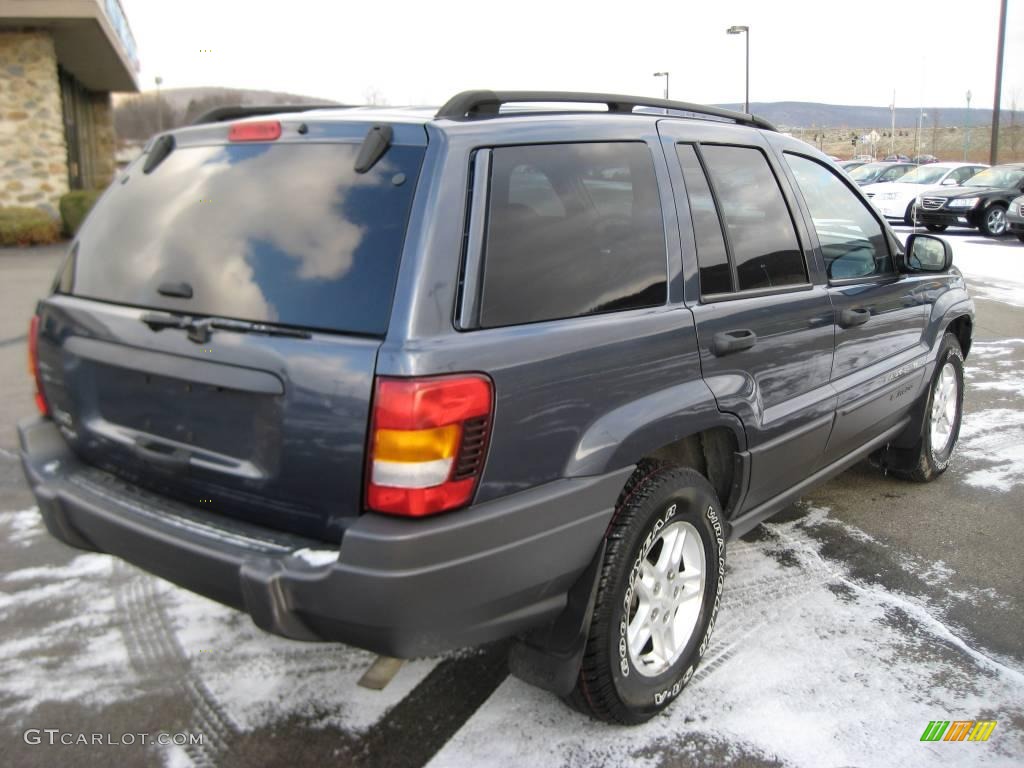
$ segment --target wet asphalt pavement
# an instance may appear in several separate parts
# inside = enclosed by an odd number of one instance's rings
[[[388,687],[378,693],[354,685],[374,657],[344,646],[293,642],[261,633],[246,616],[190,594],[104,555],[75,551],[50,538],[42,527],[17,462],[14,424],[34,411],[25,367],[27,318],[53,276],[61,249],[0,250],[0,753],[9,765],[315,765],[392,766],[731,765],[1024,765],[1024,579],[1021,572],[1024,514],[1024,285],[1009,291],[995,279],[970,280],[979,310],[973,349],[967,361],[967,393],[960,447],[949,472],[932,485],[912,485],[882,475],[864,462],[816,490],[730,547],[726,594],[712,646],[687,690],[667,712],[642,728],[615,728],[588,721],[548,695],[507,676],[502,645],[406,663]],[[998,720],[989,742],[921,743],[928,720]],[[954,248],[1024,261],[1024,244],[950,232]],[[203,734],[202,745],[141,744],[163,733]],[[60,736],[96,733],[133,744],[60,744]],[[58,729],[52,746],[44,729]]]

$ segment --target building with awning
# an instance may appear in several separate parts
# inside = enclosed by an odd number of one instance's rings
[[[57,200],[70,189],[98,189],[109,183],[115,171],[115,145],[111,101],[111,92],[138,92],[139,64],[135,42],[119,0],[4,0],[0,5],[0,205],[40,206],[56,212]]]

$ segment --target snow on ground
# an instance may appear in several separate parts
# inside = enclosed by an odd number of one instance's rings
[[[955,465],[967,484],[991,490],[1005,492],[1017,485],[1024,485],[1024,412],[1020,409],[1024,391],[1024,338],[973,343],[965,368],[965,386],[969,392],[986,392],[987,396],[984,401],[988,407],[977,410],[967,408],[961,429],[957,455],[968,462]]]
[[[939,609],[912,598],[851,579],[840,565],[822,558],[814,533],[824,528],[846,528],[828,518],[826,509],[811,509],[809,515],[794,522],[768,524],[769,543],[731,542],[726,593],[711,647],[689,686],[664,714],[638,728],[609,728],[567,710],[560,702],[510,677],[430,764],[433,768],[542,766],[661,765],[666,750],[680,760],[725,765],[736,762],[814,767],[860,765],[923,766],[939,765],[1019,766],[1024,739],[1011,720],[1024,716],[1024,672],[969,646],[943,623]],[[959,745],[922,743],[919,739],[930,719],[999,719],[991,741],[959,750]]]
[[[953,249],[953,263],[971,283],[970,288],[975,298],[986,298],[1024,308],[1024,245],[1014,237],[995,239],[963,229],[953,229],[938,235],[950,243]],[[896,226],[895,230],[904,241],[914,230],[908,227]]]

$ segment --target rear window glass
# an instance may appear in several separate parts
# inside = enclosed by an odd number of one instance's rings
[[[123,304],[361,334],[383,335],[386,331],[410,206],[424,151],[422,147],[393,146],[369,172],[360,175],[353,170],[358,144],[260,144],[177,148],[149,174],[143,174],[141,162],[129,169],[126,183],[115,182],[93,210],[79,235],[72,294]],[[193,289],[191,300],[160,295],[161,284],[185,282]]]
[[[651,152],[644,143],[583,143],[495,148],[493,156],[481,310],[481,326],[495,327],[660,305],[667,300],[667,260],[660,202]]]

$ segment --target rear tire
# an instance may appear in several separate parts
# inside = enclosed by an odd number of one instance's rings
[[[993,237],[1000,237],[1006,233],[1008,225],[1006,217],[1006,207],[998,203],[993,203],[984,210],[981,216],[979,224],[979,228],[986,236]]]
[[[667,707],[686,685],[707,648],[715,621],[724,584],[726,527],[717,495],[708,481],[694,469],[643,462],[621,496],[607,535],[607,545],[586,650],[575,689],[566,701],[596,719],[623,724],[643,723]]]
[[[933,232],[942,232],[947,229],[947,225],[933,224],[926,224],[925,226],[928,231]]]
[[[1022,242],[1024,242],[1024,233],[1018,233],[1017,236],[1018,239]]]
[[[904,224],[907,226],[914,226],[914,211],[915,203],[912,201],[908,206],[905,213],[904,218]]]
[[[920,435],[914,445],[904,449],[887,448],[880,453],[880,462],[891,474],[902,479],[918,482],[930,482],[947,470],[958,439],[962,418],[964,389],[963,356],[957,336],[947,332],[942,341],[933,377],[925,397]]]

